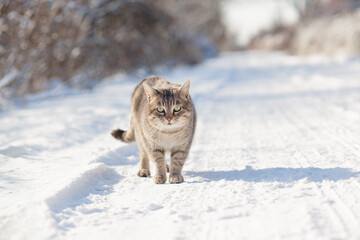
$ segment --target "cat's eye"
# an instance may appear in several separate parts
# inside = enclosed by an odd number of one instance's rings
[[[176,106],[175,108],[174,106],[174,111],[177,112],[178,112],[182,109],[181,108],[180,106]]]
[[[164,108],[160,106],[156,108],[158,109],[157,110],[159,113],[163,113],[164,112]]]

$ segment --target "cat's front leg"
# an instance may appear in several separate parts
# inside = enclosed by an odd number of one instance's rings
[[[157,184],[163,184],[165,183],[167,178],[166,175],[167,171],[165,159],[165,152],[162,150],[154,150],[149,154],[151,154],[151,158],[155,164],[156,168],[156,173],[154,177],[154,182]]]
[[[171,152],[170,172],[170,176],[169,181],[171,183],[180,183],[184,181],[184,179],[182,175],[182,169],[187,157],[188,153],[188,151],[179,150],[175,150]]]
[[[141,144],[138,143],[139,154],[140,160],[140,168],[138,172],[138,176],[141,177],[150,177],[150,172],[149,159],[146,153],[146,151]]]

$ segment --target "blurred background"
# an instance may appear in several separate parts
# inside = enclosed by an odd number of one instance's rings
[[[243,51],[254,50],[283,51],[296,55],[319,54],[334,57],[354,57],[360,55],[360,0],[192,0],[74,0],[70,1],[60,0],[1,0],[0,5],[0,99],[16,98],[47,90],[59,81],[71,87],[89,88],[106,77],[119,72],[134,73],[140,69],[150,75],[159,66],[171,68],[178,65],[195,65],[207,58],[215,56],[223,51]]]

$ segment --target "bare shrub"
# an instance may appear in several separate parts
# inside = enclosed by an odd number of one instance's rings
[[[352,57],[360,55],[360,29],[358,24],[360,20],[359,0],[332,0],[326,1],[316,0],[312,1],[308,0],[302,1],[293,0],[295,6],[298,10],[300,17],[300,22],[292,26],[275,25],[272,29],[262,32],[253,38],[248,45],[248,49],[281,50],[287,51],[291,53],[299,55],[318,54],[333,56]]]
[[[4,97],[14,97],[43,90],[51,79],[55,78],[71,84],[90,85],[95,81],[120,70],[131,71],[140,67],[145,67],[150,70],[156,65],[161,63],[182,64],[194,64],[199,62],[208,54],[214,54],[225,39],[225,30],[220,21],[219,12],[216,1],[210,1],[141,0],[137,1],[117,0],[75,0],[71,1],[59,0],[52,1],[44,0],[25,1],[21,0],[7,0],[0,4],[0,80],[0,94]]]
[[[251,40],[247,46],[248,51],[249,50],[259,50],[257,49],[266,50],[285,50],[290,49],[294,36],[295,28],[292,26],[278,26],[266,31],[263,31],[251,39]]]
[[[318,53],[333,56],[352,57],[360,55],[360,27],[358,24],[360,20],[360,11],[355,12],[331,16],[323,17],[299,24],[295,32],[295,35],[290,50],[293,54],[303,55],[314,54]]]

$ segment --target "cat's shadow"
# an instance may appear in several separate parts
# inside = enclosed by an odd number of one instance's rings
[[[334,168],[317,168],[313,167],[303,168],[283,168],[279,167],[275,168],[254,169],[250,166],[246,166],[246,168],[242,170],[216,171],[186,171],[185,175],[189,177],[199,177],[202,179],[195,182],[204,182],[219,181],[223,179],[229,181],[234,181],[241,180],[251,182],[284,182],[288,183],[296,181],[302,179],[306,179],[311,182],[321,182],[326,180],[333,181],[344,180],[360,176],[360,172],[356,172],[351,170],[352,169],[338,167]]]

